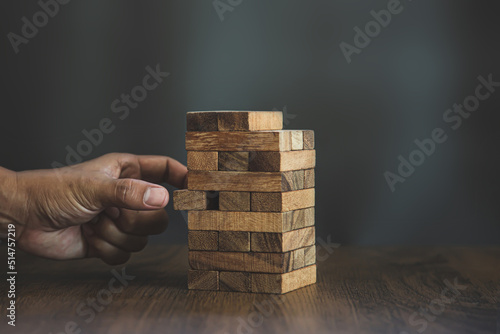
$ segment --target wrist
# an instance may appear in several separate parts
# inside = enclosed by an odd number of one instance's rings
[[[20,235],[26,223],[26,199],[22,199],[22,193],[19,188],[18,181],[18,173],[0,167],[0,237],[5,239],[10,224],[14,224],[16,228],[16,236]]]

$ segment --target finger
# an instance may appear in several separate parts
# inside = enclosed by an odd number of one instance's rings
[[[152,211],[139,211],[123,209],[109,208],[105,212],[114,222],[117,228],[127,234],[142,236],[161,234],[168,227],[168,214],[164,209]]]
[[[141,170],[141,175],[143,180],[155,183],[165,182],[177,188],[184,188],[185,186],[188,168],[173,158],[162,156],[137,156]]]
[[[106,241],[100,237],[93,231],[93,227],[88,224],[83,224],[82,228],[87,239],[88,247],[87,257],[93,257],[100,258],[106,263],[110,265],[118,265],[126,263],[130,258],[131,254],[128,252],[122,250]]]
[[[98,223],[93,226],[93,231],[94,229],[96,235],[100,237],[107,242],[120,249],[126,252],[137,252],[143,250],[147,244],[148,240],[147,236],[142,236],[127,234],[120,230],[110,218],[106,215],[100,215],[100,219]]]
[[[169,195],[167,190],[161,186],[140,180],[130,179],[100,179],[94,181],[95,193],[102,208],[115,207],[137,210],[156,210],[165,207],[169,200]]]

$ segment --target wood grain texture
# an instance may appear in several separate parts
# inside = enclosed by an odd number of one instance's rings
[[[208,205],[206,193],[203,191],[192,191],[185,189],[180,190],[175,190],[173,193],[173,200],[174,210],[206,210]]]
[[[315,170],[313,169],[308,169],[304,171],[304,189],[313,188],[315,187]]]
[[[186,151],[240,151],[291,151],[291,134],[290,130],[280,130],[277,131],[234,132],[221,131],[211,132],[186,132]]]
[[[187,166],[188,170],[197,170],[214,171],[218,171],[218,152],[206,151],[187,151]]]
[[[303,130],[291,130],[291,144],[292,150],[303,150],[304,148]]]
[[[134,254],[126,265],[111,267],[96,258],[73,261],[55,261],[41,258],[17,251],[17,317],[16,328],[7,325],[6,320],[0,322],[0,333],[19,333],[42,334],[64,332],[68,321],[76,321],[83,333],[106,334],[138,333],[145,334],[170,333],[198,333],[202,334],[250,332],[264,334],[343,333],[417,333],[421,325],[411,326],[410,317],[421,309],[428,309],[430,304],[447,287],[444,280],[466,286],[434,321],[428,321],[424,334],[438,333],[451,334],[463,333],[486,334],[496,333],[499,316],[498,311],[500,280],[500,246],[474,246],[468,247],[446,246],[343,246],[333,249],[318,246],[317,283],[284,295],[271,295],[187,290],[188,265],[187,260],[187,245],[149,244],[143,251]],[[112,301],[88,323],[77,311],[80,304],[97,297],[97,291],[108,288],[108,284],[114,277],[113,268],[119,276],[124,272],[133,277],[126,280],[126,287],[119,281],[112,282],[120,292],[112,295]],[[7,248],[0,244],[0,263],[7,263]],[[0,305],[9,305],[7,293],[0,293]],[[9,291],[4,278],[0,283],[0,291]],[[258,328],[251,326],[262,314],[263,320]],[[419,314],[415,320],[426,319]],[[245,331],[247,324],[251,330]],[[1,313],[5,317],[5,308]]]
[[[304,189],[304,170],[297,170],[295,171],[291,171],[283,172],[282,175],[282,182],[281,191],[291,191]]]
[[[314,188],[279,193],[277,192],[270,193],[258,192],[253,192],[251,195],[251,210],[258,212],[282,212],[291,211],[299,209],[311,207],[315,205],[315,193]]]
[[[292,252],[293,262],[293,270],[296,270],[304,267],[305,263],[305,259],[304,248],[299,248],[301,249],[297,249]]]
[[[314,226],[315,222],[315,207],[309,207],[311,208],[301,209],[289,212],[287,218],[289,219],[284,220],[284,232],[299,229],[310,226]]]
[[[249,167],[249,152],[220,152],[219,155],[218,170],[223,171],[248,171]]]
[[[274,130],[281,130],[283,126],[283,119],[282,112],[276,111],[226,111],[222,112],[218,112],[218,131],[251,131]]]
[[[186,116],[187,120],[187,131],[218,131],[218,123],[217,114],[212,112],[188,112]]]
[[[308,169],[314,168],[316,164],[316,150],[303,150],[301,151],[273,152],[251,152],[249,162],[249,170],[257,172],[272,172]]]
[[[207,230],[230,231],[265,232],[282,232],[287,228],[292,226],[293,217],[293,213],[287,212],[282,213],[274,212],[234,212],[212,211],[190,211],[188,214],[188,229],[193,230]]]
[[[316,263],[316,246],[314,245],[307,247],[304,250],[304,266],[308,266]]]
[[[219,290],[219,272],[215,271],[193,270],[189,270],[187,279],[188,283],[188,289],[197,290]]]
[[[243,272],[278,273],[285,273],[291,271],[293,266],[293,258],[291,252],[283,253],[267,253],[233,252],[203,251],[190,251],[188,256],[191,269],[202,270],[234,271]]]
[[[219,233],[220,232],[216,231],[190,230],[192,231],[188,231],[188,248],[191,250],[196,250],[215,251],[219,249]]]
[[[241,212],[250,211],[250,192],[219,192],[219,210],[224,211],[237,211]]]
[[[251,233],[250,239],[251,241],[251,251],[256,252],[286,252],[313,245],[315,241],[315,229],[313,226],[304,228],[283,233],[273,233],[257,232]]]
[[[219,251],[244,252],[250,252],[250,232],[238,231],[219,231]]]
[[[311,150],[315,148],[315,138],[314,131],[312,130],[304,130],[303,133],[303,142],[304,150]]]
[[[306,267],[284,274],[279,275],[273,274],[252,274],[252,292],[259,293],[268,293],[281,294],[289,292],[308,285],[314,284],[316,281],[316,265]]]
[[[251,292],[251,273],[239,272],[226,272],[222,271],[219,273],[220,281],[220,290],[223,291],[246,292]]]

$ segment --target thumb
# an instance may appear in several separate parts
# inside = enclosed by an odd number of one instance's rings
[[[103,182],[97,187],[98,194],[97,195],[103,208],[108,207],[116,207],[134,210],[156,210],[165,207],[169,200],[169,196],[168,192],[164,187],[151,183],[140,180],[132,179],[115,179]]]

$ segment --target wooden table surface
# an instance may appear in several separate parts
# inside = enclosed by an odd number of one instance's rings
[[[80,333],[130,333],[386,333],[500,333],[500,247],[359,247],[339,246],[330,255],[325,248],[318,247],[318,283],[282,296],[272,295],[219,292],[187,291],[187,250],[185,246],[152,245],[142,252],[133,256],[125,270],[126,275],[135,276],[124,280],[126,286],[115,279],[111,268],[96,260],[58,262],[18,254],[17,303],[18,316],[16,329],[6,325],[5,306],[7,302],[5,279],[1,282],[1,309],[0,333]],[[3,246],[0,250],[5,255],[6,250]],[[120,265],[115,273],[123,271]]]

